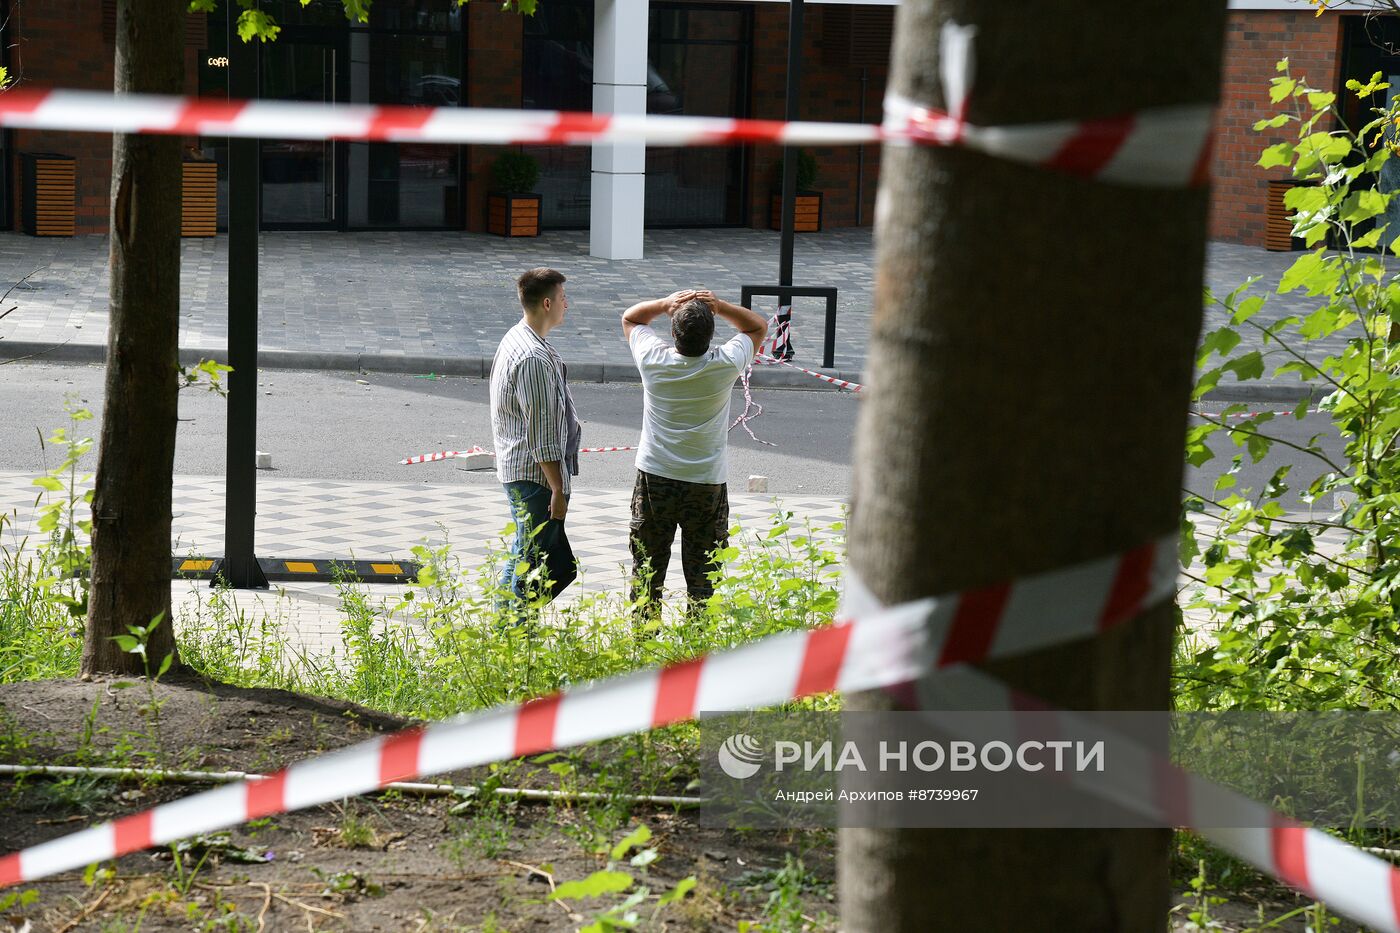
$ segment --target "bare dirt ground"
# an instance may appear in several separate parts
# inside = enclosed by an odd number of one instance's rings
[[[689,811],[642,805],[620,814],[596,806],[480,799],[410,797],[391,792],[261,820],[184,844],[127,856],[96,875],[74,872],[19,888],[39,896],[0,910],[0,931],[318,931],[569,931],[586,928],[613,907],[615,920],[633,911],[639,930],[835,930],[834,834],[723,831],[701,826]],[[263,772],[409,724],[360,707],[278,691],[237,688],[191,680],[162,681],[150,693],[145,683],[103,679],[0,684],[0,763],[104,765]],[[0,777],[0,851],[12,851],[197,791],[201,787],[78,778]],[[1277,919],[1309,902],[1264,884],[1211,907],[1212,929],[1305,931],[1309,918],[1299,915],[1264,927],[1257,918]],[[634,876],[631,886],[595,897],[548,898],[552,888],[610,867]],[[510,773],[511,785],[557,786],[544,763]],[[651,839],[610,863],[610,847],[638,826],[648,827]],[[1174,931],[1199,930],[1187,918],[1195,903],[1184,891],[1168,927]],[[491,782],[490,772],[482,769],[438,777],[455,784]],[[690,875],[697,881],[687,895],[663,907],[658,899]],[[639,868],[630,860],[645,849],[651,862]],[[1328,928],[1343,933],[1358,928],[1345,922]],[[603,924],[598,931],[630,928]]]
[[[388,793],[270,818],[202,839],[178,854],[168,847],[119,859],[114,875],[85,881],[80,871],[25,886],[40,893],[37,901],[0,912],[0,930],[100,931],[249,930],[577,930],[644,886],[650,894],[633,908],[648,929],[738,929],[742,921],[760,921],[786,855],[803,850],[805,874],[789,883],[794,918],[831,913],[832,845],[772,834],[724,832],[700,826],[683,811],[644,805],[616,824],[591,808],[531,802],[460,806],[460,799],[411,797]],[[152,720],[146,684],[98,680],[33,682],[0,686],[0,760],[11,763],[88,764],[263,772],[409,723],[348,704],[268,690],[251,690],[191,681],[160,683],[154,690],[160,721]],[[0,850],[11,851],[195,792],[199,786],[0,777]],[[653,837],[621,858],[616,866],[636,878],[630,889],[593,898],[548,900],[551,887],[607,868],[608,848],[640,824],[649,827]],[[692,874],[698,883],[685,898],[658,910],[658,897]],[[489,776],[482,770],[443,777],[457,784],[476,783]],[[640,869],[629,862],[641,849],[655,849],[654,861]]]

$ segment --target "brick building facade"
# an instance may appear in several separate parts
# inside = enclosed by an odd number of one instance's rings
[[[1214,158],[1210,237],[1257,246],[1264,244],[1268,181],[1290,177],[1284,169],[1261,170],[1256,164],[1264,147],[1286,139],[1291,127],[1255,133],[1253,123],[1279,111],[1269,98],[1270,79],[1277,77],[1276,61],[1287,56],[1293,76],[1305,76],[1313,87],[1341,91],[1343,38],[1348,17],[1330,14],[1318,18],[1310,8],[1293,10],[1237,9],[1230,11],[1225,39],[1224,62]]]
[[[1214,169],[1210,236],[1219,239],[1262,246],[1269,178],[1286,176],[1279,170],[1265,171],[1255,165],[1262,147],[1285,136],[1253,132],[1252,123],[1273,111],[1267,93],[1277,59],[1289,56],[1293,73],[1324,89],[1341,91],[1346,77],[1393,65],[1369,52],[1359,15],[1331,13],[1318,18],[1306,0],[1232,0],[1228,21]],[[680,68],[652,88],[660,99],[672,93],[680,111],[781,120],[785,105],[787,4],[769,2],[725,3],[652,1],[651,19],[685,23],[685,35],[651,39],[694,48],[718,42],[718,11],[738,12],[742,29],[729,35],[737,75],[723,75],[725,92],[709,87],[702,67]],[[886,82],[893,7],[814,2],[807,5],[800,112],[804,119],[877,122]],[[10,0],[5,37],[11,74],[28,85],[104,90],[111,87],[115,0]],[[780,148],[750,145],[727,165],[649,158],[647,225],[767,225]],[[459,73],[439,78],[461,83],[454,102],[470,106],[513,108],[532,105],[522,79],[541,51],[559,47],[548,28],[487,4],[471,3],[442,35]],[[106,231],[110,172],[110,139],[98,134],[12,130],[0,148],[8,186],[0,226],[18,226],[21,206],[19,152],[52,150],[77,159],[77,230],[86,234]],[[814,148],[824,200],[823,226],[870,225],[880,164],[879,146]],[[431,195],[437,208],[428,227],[479,230],[484,226],[491,163],[504,147],[460,146],[434,168]],[[588,149],[545,157],[543,187],[558,191],[553,204],[545,207],[545,226],[584,226],[587,221]],[[206,59],[226,42],[224,20],[201,14],[187,17],[185,57],[188,93],[209,93]],[[650,203],[669,184],[679,191],[686,183],[726,185],[725,203],[702,208]],[[579,17],[591,17],[591,0],[554,0],[554,9],[579,5]],[[333,229],[383,228],[384,224],[348,222],[342,217],[329,221]],[[190,139],[187,145],[211,151],[211,140]],[[374,9],[388,12],[397,0],[377,0]],[[453,7],[450,0],[428,0],[427,6]],[[294,42],[296,33],[289,28],[280,42]],[[317,0],[339,13],[339,1]],[[669,175],[652,174],[675,161]],[[334,28],[349,34],[342,17]]]
[[[893,7],[810,4],[807,8],[801,114],[810,119],[878,121],[886,77]],[[116,0],[100,0],[100,16],[93,0],[26,0],[13,4],[5,35],[12,77],[33,86],[101,90],[112,88]],[[652,9],[686,12],[696,45],[704,44],[704,12],[708,8],[744,11],[748,32],[735,40],[746,74],[737,77],[732,103],[720,109],[700,103],[707,76],[695,75],[689,89],[690,112],[782,119],[785,103],[787,5],[779,3],[655,3]],[[512,108],[527,106],[522,87],[528,28],[539,28],[489,3],[465,5],[447,41],[461,44],[458,103],[468,106]],[[0,155],[10,166],[2,226],[19,226],[22,195],[18,153],[55,152],[73,156],[77,163],[77,232],[98,233],[107,230],[111,139],[99,134],[19,130],[10,132]],[[812,149],[819,168],[818,186],[825,196],[823,223],[829,227],[872,223],[879,164],[879,147]],[[505,146],[465,146],[456,148],[445,193],[451,204],[434,227],[483,230],[492,162]],[[731,203],[720,223],[767,226],[769,198],[781,149],[748,145],[730,170]],[[216,14],[191,14],[186,18],[186,93],[210,95],[206,63],[225,53],[224,20]],[[585,148],[560,157],[586,179],[589,150]],[[553,224],[546,206],[546,226],[583,226],[578,214],[556,211]],[[186,146],[216,152],[211,140],[189,138]],[[298,33],[289,24],[278,43],[296,42]],[[371,11],[392,8],[396,0],[378,0]],[[547,187],[553,159],[541,165]],[[586,187],[576,198],[586,205],[587,199]]]

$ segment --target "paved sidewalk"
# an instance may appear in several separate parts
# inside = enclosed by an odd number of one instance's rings
[[[396,484],[277,478],[258,476],[257,555],[284,558],[411,559],[414,544],[450,542],[465,571],[474,579],[487,563],[489,552],[504,548],[500,532],[510,518],[500,486]],[[578,490],[571,499],[568,522],[570,540],[581,566],[580,580],[565,592],[566,603],[590,592],[624,592],[631,561],[627,540],[631,490]],[[264,593],[241,591],[233,594],[236,605],[281,621],[301,646],[317,652],[340,645],[339,602],[334,584],[282,583]],[[215,477],[177,476],[174,485],[174,542],[177,554],[217,556],[223,552],[224,479]],[[778,508],[794,513],[792,536],[806,534],[805,522],[810,521],[817,535],[836,542],[831,523],[844,521],[844,499],[828,496],[773,497],[731,493],[731,521],[750,531],[768,531]],[[0,531],[0,549],[14,549],[25,535],[33,535],[36,489],[29,474],[0,471],[0,513],[10,517]],[[177,603],[188,615],[210,594],[208,583],[180,583]],[[667,579],[670,599],[683,598],[678,540]],[[403,586],[367,586],[375,599],[397,600]]]
[[[503,333],[519,318],[513,281],[523,268],[552,264],[569,275],[570,316],[554,339],[578,380],[635,381],[635,372],[619,332],[617,317],[630,302],[698,284],[737,299],[741,285],[776,283],[779,234],[750,228],[649,231],[644,261],[611,261],[589,257],[586,231],[549,231],[537,239],[513,239],[458,232],[331,233],[266,233],[260,238],[261,347],[268,352],[265,364],[296,368],[385,369],[480,375]],[[45,359],[94,359],[107,339],[107,237],[40,238],[0,233],[0,293],[31,273],[10,297],[17,310],[0,322],[0,357],[62,344]],[[864,365],[873,291],[874,247],[870,228],[843,228],[796,238],[795,283],[840,288],[835,370],[857,380]],[[181,347],[221,354],[226,346],[227,237],[183,240]],[[1212,290],[1224,294],[1253,274],[1265,277],[1254,292],[1268,292],[1300,253],[1280,253],[1216,242],[1210,246],[1207,279]],[[820,299],[797,299],[794,325],[798,361],[812,368],[820,363],[824,305]],[[1259,321],[1312,310],[1315,303],[1296,295],[1271,297]],[[819,387],[810,377],[774,367],[760,374],[764,380]],[[1336,352],[1346,337],[1336,336],[1320,344],[1321,353]],[[1220,326],[1222,313],[1207,313],[1207,328]],[[1274,388],[1288,395],[1296,382],[1290,379]],[[761,311],[775,310],[774,299],[759,299]],[[1257,383],[1246,390],[1260,397]],[[1250,333],[1245,346],[1258,345]]]

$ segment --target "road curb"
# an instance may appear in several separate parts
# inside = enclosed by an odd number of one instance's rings
[[[444,376],[483,378],[489,375],[491,359],[487,357],[438,357],[421,355],[260,349],[258,354],[259,369],[434,374]],[[13,340],[0,340],[0,361],[32,360],[38,362],[103,363],[106,358],[106,345]],[[607,363],[584,362],[568,364],[570,382],[591,383],[640,384],[640,376],[632,363]],[[843,391],[797,371],[775,367],[756,367],[751,378],[751,384],[760,387],[809,389],[819,391]],[[227,351],[222,348],[183,347],[177,357],[186,366],[207,358],[227,364]],[[833,369],[819,369],[823,374],[850,381],[859,381],[860,375]]]
[[[422,355],[259,349],[259,369],[431,374],[472,378],[487,378],[492,360],[486,357],[442,357]],[[0,361],[31,359],[41,362],[102,363],[106,357],[106,345],[0,339]],[[1205,401],[1236,402],[1297,402],[1315,393],[1308,385],[1240,384],[1215,387],[1203,397]],[[570,381],[580,383],[639,384],[640,378],[634,364],[583,362],[568,365]],[[820,391],[844,391],[796,370],[775,366],[755,367],[750,382],[757,387],[806,389]],[[188,366],[205,358],[227,363],[227,352],[223,349],[190,347],[179,349],[179,360]],[[816,367],[812,370],[839,379],[859,383],[863,374]]]

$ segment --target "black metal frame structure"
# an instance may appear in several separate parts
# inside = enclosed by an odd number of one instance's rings
[[[12,130],[0,128],[0,230],[9,230],[13,228],[14,209],[11,200],[13,181],[13,141]],[[8,0],[0,0],[0,66],[9,66],[10,58],[9,50],[10,24],[10,5]]]
[[[768,286],[764,285],[741,285],[741,305],[752,310],[752,298],[757,295],[778,297],[781,308],[784,301],[790,303],[793,297],[823,297],[826,301],[825,324],[822,367],[834,368],[834,346],[835,342],[838,288],[832,287],[796,287],[789,285]]]

